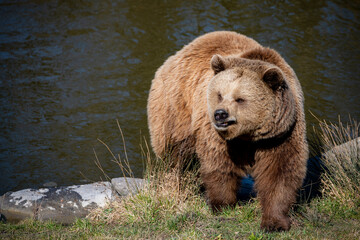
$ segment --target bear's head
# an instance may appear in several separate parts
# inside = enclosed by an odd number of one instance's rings
[[[211,60],[211,67],[214,72],[214,75],[209,84],[207,93],[208,113],[212,124],[215,129],[224,139],[229,140],[236,138],[240,138],[245,140],[254,141],[282,136],[291,129],[296,120],[296,110],[294,98],[289,88],[288,83],[282,70],[277,66],[269,62],[256,59],[249,59],[238,56],[231,56],[223,57],[219,55],[214,55]]]

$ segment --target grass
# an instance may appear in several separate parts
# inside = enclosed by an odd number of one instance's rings
[[[52,222],[41,222],[29,220],[16,224],[0,224],[0,239],[220,239],[356,239],[360,239],[360,210],[359,167],[360,163],[359,150],[356,144],[345,147],[342,143],[358,137],[359,125],[354,121],[347,125],[321,122],[320,129],[317,133],[321,140],[322,150],[325,154],[323,160],[328,171],[323,177],[323,197],[314,199],[308,204],[299,205],[296,209],[291,211],[292,227],[289,232],[266,233],[260,230],[261,209],[258,201],[254,199],[245,204],[226,209],[218,214],[213,214],[208,207],[200,190],[196,169],[184,172],[170,167],[170,161],[151,158],[146,144],[143,152],[148,166],[145,176],[148,182],[147,187],[135,195],[129,196],[104,208],[94,210],[87,218],[77,220],[73,225],[65,226]],[[125,161],[113,155],[119,164]]]
[[[355,121],[350,120],[350,123],[345,126],[339,121],[339,125],[329,124],[324,121],[320,123],[321,130],[320,134],[324,144],[324,151],[325,153],[323,159],[324,163],[329,171],[324,175],[323,180],[324,192],[335,201],[349,207],[360,207],[360,152],[359,133],[360,125]],[[349,142],[345,145],[341,144],[345,142]]]

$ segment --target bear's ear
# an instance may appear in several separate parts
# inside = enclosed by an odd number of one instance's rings
[[[270,68],[266,70],[265,71],[263,75],[263,81],[268,84],[269,87],[275,91],[277,90],[281,90],[287,88],[287,85],[284,77],[283,74],[280,69],[276,68]]]
[[[224,70],[225,70],[225,61],[223,57],[217,54],[215,54],[212,58],[210,62],[211,63],[211,67],[213,70],[215,74],[216,74]]]

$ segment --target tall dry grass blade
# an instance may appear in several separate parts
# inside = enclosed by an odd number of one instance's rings
[[[122,162],[122,160],[120,154],[117,155],[117,158],[115,155],[108,145],[100,139],[97,140],[104,145],[112,157],[111,161],[117,164],[118,165],[125,180],[126,185],[129,190],[130,188],[130,184],[127,178],[129,177],[134,179],[134,175],[131,169],[130,163],[128,157],[126,148],[125,139],[119,123],[117,119],[117,125],[120,132],[123,144],[124,153],[125,157]],[[97,156],[95,152],[96,160],[97,158],[96,164],[107,178],[109,180],[111,180],[106,174],[103,169]],[[139,186],[137,186],[136,182],[133,182],[134,185],[137,191],[139,191]]]
[[[131,169],[130,166],[128,159],[126,144],[124,137],[124,134],[123,133],[120,125],[118,119],[115,121],[117,121],[117,125],[121,135],[123,146],[125,156],[124,161],[128,168]],[[133,173],[131,176],[133,177]]]
[[[111,179],[105,172],[102,166],[95,150],[94,148],[93,150],[96,160],[95,158],[95,162],[94,160],[95,164],[100,170],[108,181],[112,180]]]

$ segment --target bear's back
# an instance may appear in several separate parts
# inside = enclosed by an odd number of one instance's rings
[[[213,73],[210,67],[210,60],[215,53],[224,56],[235,54],[241,54],[250,49],[262,46],[254,40],[238,33],[226,31],[217,31],[200,36],[184,47],[174,55],[168,58],[162,66],[157,71],[151,85],[148,102],[148,120],[152,144],[156,153],[159,155],[164,149],[166,145],[182,141],[188,138],[192,133],[191,125],[193,109],[195,108],[201,112],[206,112],[206,90]]]

